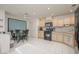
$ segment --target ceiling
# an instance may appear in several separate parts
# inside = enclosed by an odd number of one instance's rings
[[[0,8],[6,10],[6,12],[11,14],[22,18],[22,16],[23,18],[25,14],[25,17],[27,13],[28,17],[34,17],[47,16],[53,15],[54,16],[58,15],[67,14],[73,12],[75,12],[73,11],[77,8],[76,7],[72,7],[72,4],[0,4]],[[78,5],[77,4],[77,6],[78,6]]]

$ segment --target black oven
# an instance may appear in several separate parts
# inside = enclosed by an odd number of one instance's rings
[[[46,23],[45,24],[44,36],[45,41],[46,40],[50,40],[51,41],[52,40],[52,36],[53,26],[52,22],[48,22]]]

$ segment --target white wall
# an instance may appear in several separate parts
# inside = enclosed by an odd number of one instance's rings
[[[36,18],[32,18],[28,20],[29,24],[28,26],[29,32],[29,37],[33,38],[37,38],[38,36],[38,19]]]
[[[0,19],[2,19],[3,20],[1,24],[2,24],[3,27],[0,29],[0,31],[4,32],[5,30],[5,10],[0,9]]]
[[[8,53],[10,49],[10,34],[8,33],[5,34],[1,33],[0,34],[0,53]]]

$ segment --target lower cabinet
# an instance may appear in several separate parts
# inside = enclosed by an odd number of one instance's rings
[[[75,45],[75,39],[73,34],[64,33],[64,43],[70,46],[74,47]]]
[[[70,33],[60,32],[52,32],[52,40],[55,41],[63,43],[68,45],[72,47],[75,47],[75,38],[73,37],[75,37],[74,33]],[[39,31],[38,34],[38,38],[40,39],[44,39],[44,31]]]
[[[69,33],[59,32],[52,32],[52,40],[55,41],[63,43],[68,45],[72,47],[76,46],[75,45],[75,41],[74,34],[73,33]]]
[[[55,32],[52,32],[52,39],[53,41],[57,41],[56,34]]]
[[[55,32],[53,32],[52,35],[52,40],[60,42],[63,42],[63,33]]]
[[[62,42],[63,42],[64,38],[63,39],[63,34],[64,33],[61,32],[57,33],[57,34],[56,38],[57,36],[57,41]]]
[[[39,31],[38,34],[38,38],[40,39],[44,39],[44,31]]]

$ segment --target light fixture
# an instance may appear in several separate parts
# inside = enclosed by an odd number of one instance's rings
[[[47,9],[50,10],[50,8]]]

